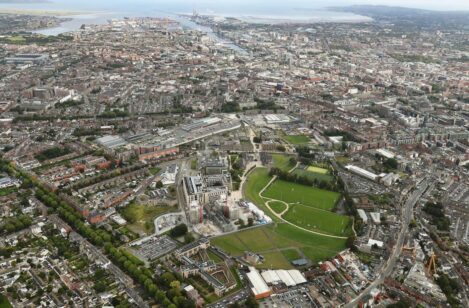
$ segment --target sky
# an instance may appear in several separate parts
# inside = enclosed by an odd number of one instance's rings
[[[469,0],[48,0],[52,2],[57,2],[69,8],[88,10],[93,9],[100,9],[125,8],[143,11],[147,8],[150,9],[160,8],[162,10],[178,10],[191,11],[195,5],[200,11],[209,10],[216,12],[233,10],[246,11],[251,9],[256,11],[261,10],[270,11],[274,9],[318,9],[330,6],[343,6],[357,4],[362,4],[385,5],[409,7],[436,10],[454,10],[456,11],[465,10],[469,11]]]

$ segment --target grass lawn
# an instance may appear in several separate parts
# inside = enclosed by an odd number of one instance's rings
[[[324,174],[313,172],[308,171],[308,170],[301,169],[297,169],[293,171],[293,174],[300,176],[304,176],[311,180],[317,179],[319,181],[325,181],[329,182],[333,180],[333,178],[332,176],[328,174]]]
[[[271,209],[275,212],[279,214],[281,213],[286,209],[286,205],[283,203],[275,201],[276,202],[270,202],[269,205]]]
[[[341,156],[337,156],[336,159],[337,162],[343,165],[345,165],[351,162],[352,161],[349,157]]]
[[[23,36],[19,35],[17,36],[12,36],[8,38],[9,41],[13,43],[16,43],[25,42],[26,40]]]
[[[192,170],[196,170],[197,168],[197,159],[193,159],[192,161],[191,159],[191,168]]]
[[[261,253],[264,256],[265,260],[263,263],[258,265],[259,268],[264,269],[292,269],[293,267],[292,265],[280,251],[274,251],[272,252]]]
[[[280,169],[284,171],[288,171],[292,169],[295,165],[296,164],[291,164],[290,159],[290,157],[285,155],[279,154],[274,154],[272,155],[273,161],[273,166]]]
[[[166,213],[170,212],[174,210],[172,207],[164,206],[151,206],[139,204],[130,204],[123,209],[119,211],[125,219],[130,223],[129,227],[132,229],[146,232],[148,234],[154,233],[154,219],[159,216]]]
[[[296,246],[290,246],[292,247],[296,247],[301,249],[305,256],[315,262],[323,261],[334,256],[339,252],[345,249],[346,239],[340,239],[330,238],[309,233],[288,224],[283,223],[277,225],[274,230],[279,238],[286,238],[296,243]]]
[[[287,213],[283,215],[284,219],[296,225],[309,230],[316,231],[339,236],[348,236],[351,230],[349,224],[351,219],[347,216],[339,215],[332,212],[325,211],[299,204],[291,205]]]
[[[306,170],[314,173],[325,174],[329,173],[329,171],[327,169],[314,166],[309,166]]]
[[[271,225],[242,231],[224,236],[218,237],[211,240],[212,244],[235,256],[241,256],[246,251],[250,251],[262,254],[267,260],[262,266],[263,268],[270,267],[270,263],[280,267],[273,268],[292,268],[288,258],[300,256],[296,250],[299,249],[310,259],[314,262],[323,261],[334,256],[340,251],[345,249],[345,240],[324,237],[306,232],[284,223],[281,223],[276,226]],[[299,255],[294,255],[288,250],[293,250]]]
[[[295,249],[289,249],[285,250],[282,250],[282,253],[287,260],[290,261],[290,262],[301,258],[301,256],[299,252]]]
[[[7,298],[7,297],[2,294],[0,294],[0,308],[12,308],[12,306]]]
[[[287,141],[293,145],[300,145],[309,143],[311,140],[307,136],[303,135],[285,135],[283,138]]]
[[[152,167],[148,169],[150,170],[149,171],[151,175],[155,175],[162,170],[161,169],[161,168],[156,167]]]
[[[304,205],[310,206],[325,210],[331,210],[341,195],[338,193],[320,189],[303,185],[279,180],[277,180],[264,192],[264,196],[270,198],[284,201],[288,203],[300,203]]]
[[[208,257],[216,263],[222,262],[223,260],[223,259],[214,253],[210,250],[207,250]]]
[[[258,195],[261,190],[267,185],[271,178],[269,175],[269,170],[266,168],[257,168],[249,174],[248,178],[243,187],[243,195],[247,200],[252,202],[262,209],[266,214],[270,214],[269,209],[265,205],[264,200]],[[280,220],[273,215],[269,215],[275,222]]]
[[[310,233],[285,223],[276,217],[272,217],[276,225],[271,225],[245,230],[224,236],[211,239],[212,244],[235,256],[240,256],[246,251],[250,251],[264,255],[266,262],[258,267],[269,268],[291,268],[290,260],[301,257],[300,251],[313,262],[323,261],[334,256],[340,251],[345,249],[345,239],[330,238]],[[322,207],[327,210],[333,207],[340,194],[297,184],[277,180],[265,193],[266,197],[270,193],[273,199],[281,199],[278,192],[285,191],[282,195],[284,201],[291,203],[302,201],[306,202],[305,207]],[[246,199],[254,203],[267,213],[270,212],[265,205],[264,201],[258,194],[270,180],[267,168],[256,168],[249,176],[248,180],[244,186],[244,195]],[[284,211],[285,205],[272,201],[271,206],[274,211]],[[331,215],[335,214],[311,208],[323,214]],[[292,188],[297,191],[292,193]],[[289,161],[283,158],[283,162]]]

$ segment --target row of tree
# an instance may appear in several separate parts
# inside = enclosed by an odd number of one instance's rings
[[[315,178],[311,178],[307,176],[294,174],[280,169],[275,167],[270,169],[269,175],[272,176],[276,175],[280,179],[285,181],[297,183],[302,185],[313,186],[322,189],[333,191],[339,191],[338,185],[332,182],[324,180],[319,180]]]
[[[20,170],[16,170],[13,166],[3,159],[0,159],[0,170],[4,171],[30,181],[36,186],[36,197],[54,212],[55,212],[76,231],[95,245],[103,248],[107,256],[125,272],[141,285],[143,286],[148,296],[152,297],[158,303],[164,307],[176,308],[177,307],[185,307],[190,308],[195,307],[194,303],[175,291],[168,293],[171,289],[164,285],[158,285],[158,280],[153,278],[153,274],[149,269],[145,267],[144,263],[126,250],[117,248],[120,244],[107,231],[93,227],[85,223],[80,214],[72,207],[62,200],[54,193],[49,191],[36,180],[26,173]],[[169,299],[167,295],[175,295]]]

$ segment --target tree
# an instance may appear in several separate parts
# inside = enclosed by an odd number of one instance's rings
[[[162,182],[163,181],[157,181],[156,186],[156,188],[162,188],[164,186]]]
[[[259,304],[253,296],[250,296],[245,302],[245,306],[248,308],[258,308],[259,306]]]
[[[195,240],[194,236],[190,233],[186,233],[184,237],[184,240],[186,244],[188,244],[194,241]]]
[[[170,287],[173,289],[177,289],[179,290],[181,285],[180,281],[176,280],[175,280],[170,283]]]
[[[348,237],[346,241],[346,247],[351,249],[355,246],[354,245],[356,238],[356,237],[352,235]]]
[[[188,228],[186,224],[180,224],[178,225],[172,229],[171,228],[170,235],[173,237],[179,237],[183,236],[188,232]]]
[[[285,146],[281,145],[279,145],[276,147],[277,151],[281,152],[285,152],[286,150]]]

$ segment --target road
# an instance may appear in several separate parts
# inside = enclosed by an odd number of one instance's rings
[[[70,239],[73,239],[77,241],[81,244],[81,249],[86,251],[93,256],[95,263],[98,259],[102,264],[105,264],[107,269],[121,284],[126,293],[128,294],[129,298],[133,300],[138,307],[149,308],[149,306],[146,302],[133,287],[133,280],[125,273],[119,268],[115,265],[105,256],[103,252],[92,244],[86,239],[75,231],[70,232]],[[73,230],[66,222],[56,215],[51,215],[47,217],[54,223],[58,226],[69,230]]]
[[[392,272],[400,255],[408,229],[409,224],[412,218],[413,213],[413,209],[416,203],[429,187],[427,180],[423,180],[414,192],[407,199],[402,210],[402,216],[401,220],[402,224],[401,230],[398,235],[397,241],[393,248],[392,252],[386,263],[381,270],[378,277],[354,299],[343,307],[350,308],[354,307],[375,288],[384,282],[385,278],[391,275]]]

